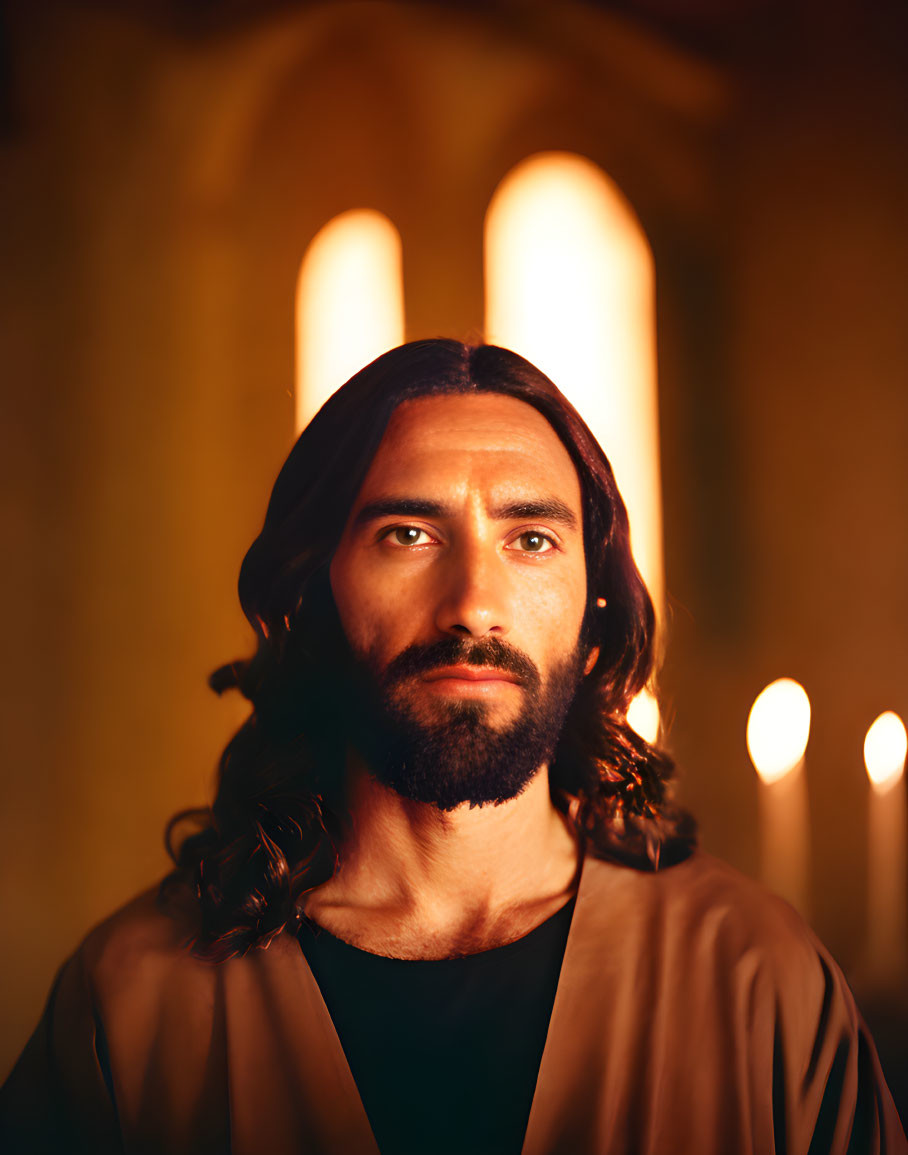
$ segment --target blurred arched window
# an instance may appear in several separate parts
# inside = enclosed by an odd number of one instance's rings
[[[570,152],[534,154],[514,167],[499,184],[485,217],[486,338],[523,354],[556,382],[587,422],[608,455],[628,509],[635,558],[662,620],[664,589],[655,340],[654,271],[651,251],[638,219],[618,187],[590,160]],[[653,696],[643,690],[627,713],[632,725],[649,740],[656,740],[660,714]]]
[[[512,169],[499,184],[487,211],[485,231],[486,327],[487,339],[520,352],[550,376],[578,409],[609,456],[629,511],[634,556],[660,612],[664,590],[655,349],[654,278],[652,254],[638,219],[617,186],[594,163],[573,153],[552,152],[531,156]]]
[[[326,399],[356,371],[386,350],[404,342],[404,314],[401,245],[398,229],[381,213],[367,209],[355,209],[337,215],[318,232],[306,250],[299,273],[296,302],[296,430],[300,432]]]

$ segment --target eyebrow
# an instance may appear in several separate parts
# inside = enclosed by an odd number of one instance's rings
[[[425,517],[442,519],[454,517],[454,511],[442,503],[422,498],[382,497],[367,503],[360,509],[354,520],[354,526],[359,527],[371,521],[390,516],[401,517]],[[492,507],[489,515],[495,520],[545,520],[557,523],[571,530],[578,529],[577,518],[568,505],[556,497],[515,501]]]

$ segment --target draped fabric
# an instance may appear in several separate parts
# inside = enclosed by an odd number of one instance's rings
[[[908,1147],[873,1045],[838,966],[792,908],[715,859],[697,851],[684,862],[652,874],[586,858],[523,1146],[523,1155],[741,1155],[908,1152]],[[87,1151],[151,1155],[228,1152],[240,1155],[377,1155],[378,1149],[324,1001],[296,939],[282,934],[267,948],[216,966],[198,961],[183,946],[190,928],[184,916],[160,912],[150,891],[93,930],[58,975],[45,1014],[0,1095],[0,1147],[5,1151]],[[108,1092],[96,1048],[99,1025],[106,1041],[115,1103]]]

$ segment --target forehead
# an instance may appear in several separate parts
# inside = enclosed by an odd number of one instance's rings
[[[362,499],[378,490],[396,490],[418,487],[428,495],[433,488],[465,489],[478,484],[499,491],[502,497],[510,490],[557,489],[560,496],[580,509],[581,495],[577,471],[563,443],[543,415],[527,403],[502,394],[484,393],[426,397],[404,402],[394,412],[358,496]]]

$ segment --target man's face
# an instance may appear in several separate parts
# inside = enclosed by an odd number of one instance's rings
[[[530,405],[497,393],[424,398],[404,403],[395,411],[355,502],[330,568],[331,586],[343,629],[374,694],[369,724],[381,734],[368,756],[376,775],[406,795],[443,807],[501,801],[518,794],[552,753],[588,656],[578,643],[587,599],[580,484],[569,454],[548,422]]]

